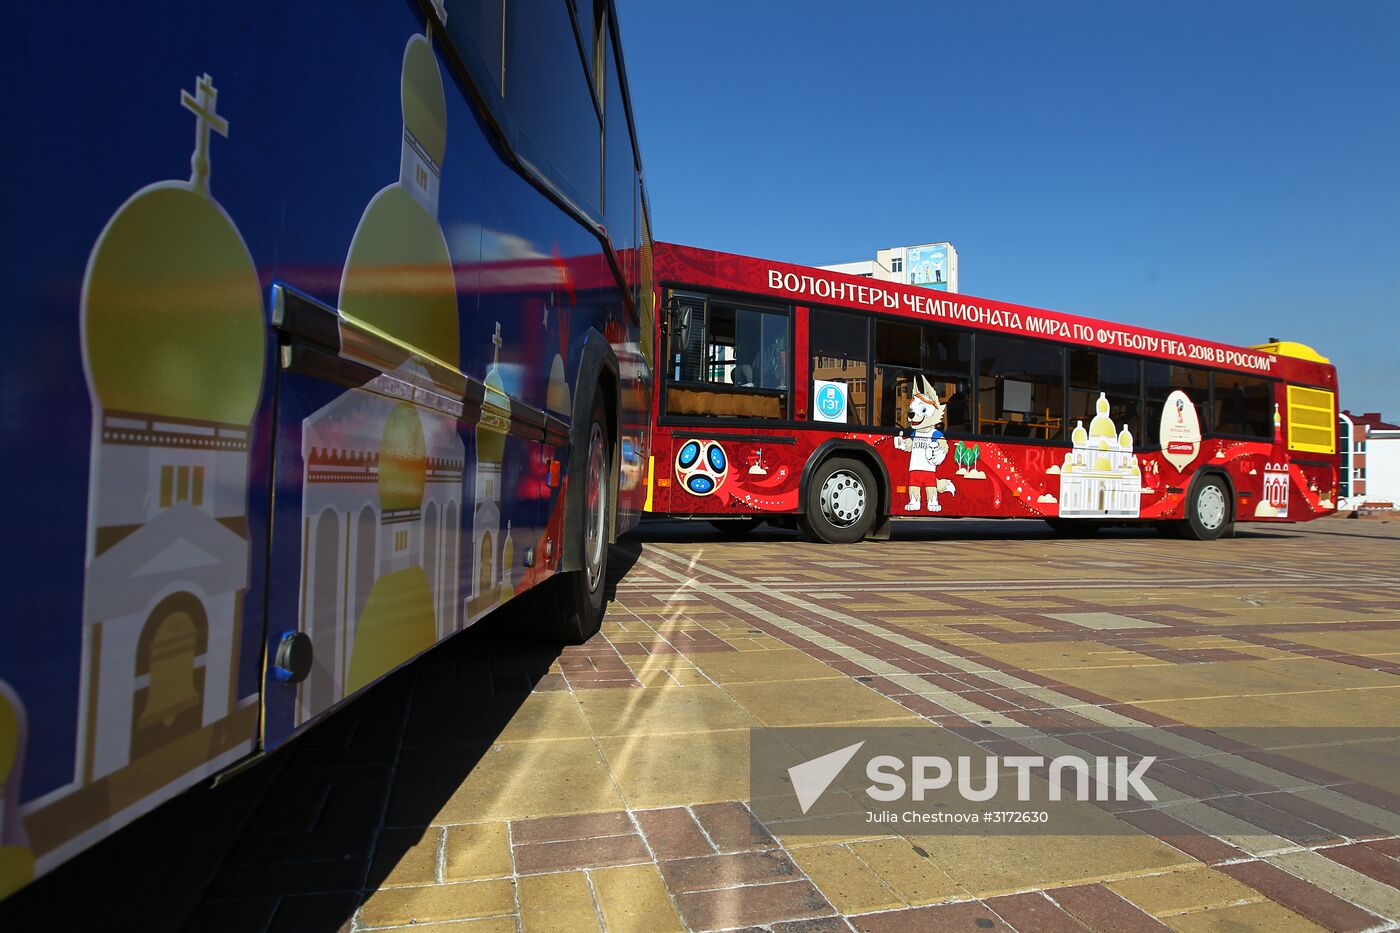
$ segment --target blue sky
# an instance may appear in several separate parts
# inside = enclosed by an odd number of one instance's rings
[[[872,257],[876,248],[946,239],[958,246],[963,292],[1248,345],[1276,336],[1312,344],[1338,364],[1343,407],[1400,414],[1395,342],[1400,296],[1400,3],[1182,2],[1169,4],[955,2],[857,5],[831,2],[617,0],[656,237],[811,265]]]

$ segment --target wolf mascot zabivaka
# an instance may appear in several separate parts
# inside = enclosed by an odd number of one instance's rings
[[[917,376],[914,386],[914,393],[908,409],[910,430],[893,439],[895,447],[910,453],[906,511],[920,511],[922,488],[928,512],[942,511],[938,499],[939,493],[955,494],[955,486],[951,480],[936,478],[935,471],[947,456],[949,443],[937,426],[944,421],[947,399],[940,401],[935,389],[924,376]]]

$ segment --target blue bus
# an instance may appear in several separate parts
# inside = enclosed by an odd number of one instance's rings
[[[399,0],[353,5],[256,3],[86,5],[58,29],[47,9],[22,4],[4,14],[20,47],[6,61],[16,126],[7,145],[6,278],[13,286],[0,426],[9,499],[0,668],[0,898],[186,788],[287,742],[372,682],[514,599],[529,601],[525,619],[546,639],[580,642],[600,627],[608,544],[635,523],[646,492],[653,323],[650,226],[615,12],[610,0]]]

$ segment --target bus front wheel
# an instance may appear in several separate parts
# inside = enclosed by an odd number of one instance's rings
[[[805,513],[800,520],[803,531],[814,540],[826,543],[854,543],[864,538],[876,521],[879,498],[874,477],[869,468],[857,460],[835,457],[822,463],[814,472],[807,490]]]
[[[1231,497],[1226,483],[1219,476],[1211,475],[1203,478],[1195,484],[1187,504],[1186,517],[1177,527],[1178,534],[1189,540],[1207,541],[1219,538],[1232,530]]]

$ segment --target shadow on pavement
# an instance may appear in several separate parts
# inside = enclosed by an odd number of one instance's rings
[[[521,632],[527,600],[512,603],[379,682],[291,742],[215,787],[203,784],[165,804],[41,878],[0,905],[0,930],[74,929],[334,931],[345,928],[367,893],[376,890],[416,844],[534,690],[563,688],[561,675],[548,673],[563,647],[524,639]],[[608,598],[639,556],[640,546],[625,542],[610,551]]]
[[[1160,539],[1161,535],[1150,525],[1110,527],[1100,529],[1096,534],[1084,536],[1061,534],[1039,519],[1013,519],[934,518],[930,519],[902,519],[892,524],[893,541],[943,541],[1060,539],[1078,541],[1112,538]],[[766,523],[749,530],[720,529],[706,520],[657,519],[646,521],[624,538],[624,544],[738,542],[773,543],[784,541],[809,542],[806,536],[795,528],[777,527]],[[1235,538],[1288,537],[1289,531],[1257,525],[1238,524]],[[866,546],[881,542],[864,542]]]

